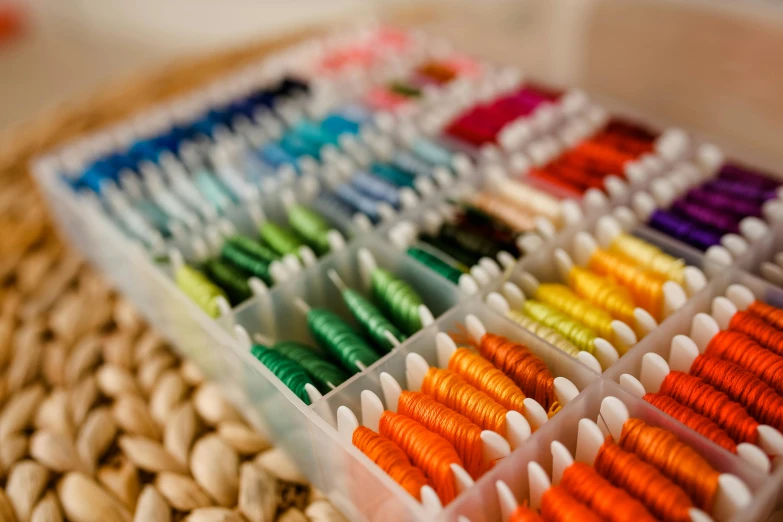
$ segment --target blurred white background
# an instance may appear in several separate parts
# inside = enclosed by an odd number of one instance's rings
[[[369,12],[379,0],[29,0],[14,0],[15,6],[22,10],[27,20],[24,33],[0,44],[0,128],[23,121],[37,112],[93,87],[111,77],[131,74],[141,68],[185,55],[239,45],[243,42],[257,40],[299,26],[349,14]],[[11,5],[10,0],[0,0],[0,7]]]

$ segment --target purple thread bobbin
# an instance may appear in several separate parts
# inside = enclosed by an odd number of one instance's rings
[[[705,229],[699,229],[695,224],[685,220],[683,218],[665,210],[658,209],[653,212],[648,222],[649,226],[672,237],[703,251],[714,245],[719,245],[722,234],[718,232]]]

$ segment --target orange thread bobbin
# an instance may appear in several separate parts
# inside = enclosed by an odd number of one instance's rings
[[[729,331],[743,333],[762,346],[780,356],[783,356],[783,332],[778,331],[775,327],[769,324],[762,319],[746,311],[734,313],[729,324]]]
[[[673,399],[664,395],[652,393],[646,393],[642,399],[679,421],[703,436],[728,450],[733,453],[737,452],[736,444],[724,429],[708,418],[679,403]]]
[[[496,334],[486,333],[482,337],[477,347],[481,355],[488,360],[513,380],[526,396],[531,397],[549,411],[556,405],[556,399],[554,389],[554,377],[544,361],[531,352],[526,346]]]
[[[752,373],[774,389],[776,393],[783,394],[783,358],[758,344],[747,336],[737,332],[721,331],[714,336],[708,344],[704,354],[734,363]]]
[[[520,388],[507,375],[497,368],[489,361],[465,348],[460,348],[452,354],[448,364],[448,368],[463,377],[468,383],[487,394],[494,400],[509,410],[524,412],[524,401],[526,397]]]
[[[601,518],[587,506],[574,498],[562,486],[553,486],[546,490],[541,499],[541,516],[548,522],[571,522],[575,521],[584,522],[602,522]]]
[[[451,464],[463,465],[453,446],[444,438],[428,430],[417,422],[404,416],[385,410],[381,416],[379,426],[380,433],[394,442],[403,449],[413,463],[422,470],[431,481],[442,502],[446,504],[455,498],[456,494],[455,480],[451,468]]]
[[[560,485],[577,500],[586,505],[605,520],[609,522],[657,522],[655,518],[650,514],[643,504],[623,490],[616,487],[599,475],[597,471],[592,467],[580,462],[574,462],[563,473]]]
[[[418,500],[421,500],[420,493],[422,487],[429,484],[423,472],[412,464],[406,454],[397,444],[365,427],[362,426],[353,431],[352,443],[382,469],[408,492]]]
[[[620,257],[600,249],[595,249],[588,263],[588,268],[598,274],[609,278],[626,287],[633,296],[635,303],[647,311],[657,320],[661,319],[663,304],[663,285],[666,281],[658,275],[640,268]]]
[[[398,400],[397,412],[418,422],[431,431],[442,436],[453,445],[464,464],[465,468],[475,480],[486,470],[482,469],[482,451],[481,428],[464,416],[439,403],[430,396],[417,392],[403,391]]]
[[[599,450],[594,464],[596,471],[614,485],[624,490],[637,499],[641,501],[652,514],[662,520],[677,522],[691,522],[689,511],[693,506],[692,502],[684,490],[664,475],[653,466],[643,461],[633,454],[625,451],[616,444],[608,437]]]
[[[697,377],[676,371],[671,371],[665,378],[660,387],[659,394],[664,395],[708,418],[724,429],[733,440],[738,443],[745,442],[756,444],[758,440],[758,423],[747,411],[743,406],[734,401],[726,394],[714,388]]]
[[[689,373],[701,379],[715,388],[721,391],[740,404],[758,421],[783,431],[783,397],[779,396],[772,388],[753,374],[735,364],[712,357],[699,355],[692,364]]]
[[[779,330],[783,330],[783,310],[760,301],[756,300],[747,308],[747,312],[763,320],[770,325]]]
[[[496,402],[490,397],[466,382],[461,376],[449,370],[431,367],[426,374],[422,384],[422,392],[431,396],[439,402],[465,416],[483,429],[494,431],[504,436],[506,435],[506,414],[508,410]]]
[[[679,440],[675,435],[660,428],[649,426],[640,419],[630,418],[624,424],[618,445],[625,450],[634,453],[642,459],[658,468],[661,472],[683,488],[699,507],[711,514],[718,488],[719,473],[692,448]]]
[[[545,522],[543,518],[537,513],[528,507],[526,506],[520,505],[510,514],[508,522]]]

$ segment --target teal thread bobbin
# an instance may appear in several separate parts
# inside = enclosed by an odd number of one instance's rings
[[[407,251],[408,256],[418,261],[455,284],[458,284],[461,276],[463,272],[447,263],[436,256],[422,249],[411,247]]]
[[[255,357],[274,374],[295,394],[307,405],[311,403],[310,398],[304,385],[312,383],[307,373],[303,367],[291,359],[276,351],[257,344],[251,347],[251,354]]]
[[[294,341],[282,341],[275,344],[273,349],[301,365],[306,371],[312,379],[314,384],[322,394],[328,393],[333,387],[337,387],[350,377],[349,375],[340,368],[327,360],[317,353],[314,348]]]

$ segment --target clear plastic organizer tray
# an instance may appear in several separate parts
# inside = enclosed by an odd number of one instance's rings
[[[601,375],[523,329],[481,302],[488,292],[501,285],[502,277],[475,296],[464,295],[457,286],[439,277],[389,244],[383,237],[384,225],[376,233],[360,235],[345,248],[324,258],[292,280],[273,287],[266,296],[253,298],[216,322],[191,302],[139,247],[128,241],[90,205],[78,204],[75,197],[61,186],[52,163],[40,162],[37,172],[61,227],[80,250],[88,256],[174,345],[203,369],[208,377],[221,383],[231,398],[255,425],[266,431],[290,456],[315,486],[322,490],[353,520],[429,520],[435,518],[350,444],[342,440],[335,427],[335,410],[346,405],[359,415],[361,408],[360,394],[365,388],[382,396],[379,374],[387,372],[404,384],[406,355],[420,353],[430,364],[436,364],[434,335],[439,331],[452,332],[472,313],[491,331],[524,343],[545,360],[555,376],[567,377],[581,393],[507,458],[449,505],[436,519],[483,521],[500,520],[495,481],[503,478],[521,500],[526,496],[526,462],[533,460],[551,467],[550,442],[557,439],[573,450],[576,422],[583,417],[595,418],[602,396],[620,396],[632,413],[652,424],[664,426],[694,446],[720,470],[734,473],[745,481],[755,498],[749,511],[736,520],[761,520],[773,507],[783,487],[783,468],[778,467],[769,478],[749,469],[742,461],[640,400],[628,395],[613,382],[623,373],[638,374],[641,357],[649,351],[664,351],[674,335],[688,332],[693,314],[707,310],[712,297],[720,295],[731,282],[741,281],[772,304],[783,306],[783,292],[743,271],[740,266],[751,266],[774,250],[773,236],[754,243],[747,256],[731,268],[712,267],[701,253],[643,227],[634,232],[712,275],[707,286]],[[305,319],[293,300],[299,297],[312,306],[325,306],[348,320],[349,316],[327,272],[334,268],[349,286],[367,293],[356,258],[360,250],[370,251],[378,264],[417,287],[436,321],[407,340],[402,345],[310,406],[304,404],[247,351],[247,346],[233,332],[238,325],[251,335],[258,333],[274,339],[284,331],[286,338],[308,341]],[[511,281],[520,270],[532,271],[544,280],[557,280],[551,260],[555,247],[567,247],[577,232],[594,229],[595,217],[581,226],[564,231],[534,254],[526,256],[508,277]]]
[[[707,284],[602,374],[551,346],[506,318],[485,303],[486,297],[507,281],[518,281],[521,271],[530,272],[542,281],[560,281],[553,255],[557,248],[569,250],[578,232],[593,232],[602,214],[627,203],[639,186],[611,198],[606,205],[587,209],[585,219],[562,230],[471,295],[409,257],[389,240],[388,231],[401,220],[414,219],[454,195],[448,189],[367,232],[350,221],[335,224],[347,237],[347,246],[323,257],[288,280],[279,283],[214,320],[192,302],[138,244],[131,242],[106,218],[95,200],[77,197],[58,175],[62,156],[51,156],[38,160],[34,171],[62,231],[181,353],[195,361],[210,379],[218,381],[246,416],[289,454],[301,471],[353,521],[501,521],[496,481],[503,479],[521,501],[527,497],[527,462],[535,461],[551,471],[550,441],[558,440],[574,451],[578,419],[586,417],[596,420],[603,397],[618,396],[633,415],[670,430],[699,451],[719,471],[735,474],[746,483],[753,497],[750,507],[731,521],[762,521],[783,497],[783,467],[779,466],[768,476],[751,469],[744,462],[649,405],[623,391],[616,382],[622,373],[638,374],[641,358],[647,352],[666,350],[673,335],[688,332],[694,314],[709,308],[710,300],[738,280],[771,303],[783,307],[783,292],[743,271],[754,267],[780,249],[781,224],[772,224],[773,234],[758,239],[727,268],[716,264],[697,251],[642,225],[632,232],[707,273]],[[415,353],[432,365],[437,363],[435,338],[438,332],[454,332],[470,315],[479,319],[487,329],[525,344],[545,361],[555,376],[568,379],[578,392],[567,405],[506,458],[437,514],[426,509],[338,433],[335,412],[342,405],[360,415],[362,390],[370,390],[383,397],[380,374],[386,372],[404,386],[406,358]],[[424,327],[378,361],[307,406],[249,352],[247,343],[255,333],[269,339],[310,340],[300,301],[331,310],[350,322],[350,316],[328,272],[334,269],[348,286],[368,295],[362,256],[369,254],[382,267],[416,287],[430,313],[422,315]],[[236,217],[237,228],[250,230],[253,226],[250,216]],[[481,173],[463,181],[482,188],[484,182]],[[274,209],[268,217],[277,219]]]

